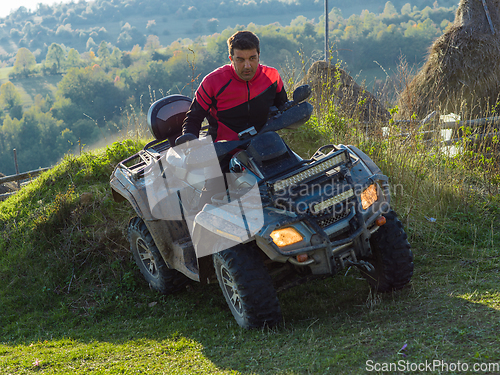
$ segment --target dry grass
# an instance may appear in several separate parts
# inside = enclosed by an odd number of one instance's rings
[[[376,97],[361,86],[344,70],[340,68],[338,64],[336,65],[322,61],[316,61],[309,69],[303,81],[305,83],[309,84],[313,90],[313,98],[317,113],[328,113],[333,105],[341,116],[358,119],[363,122],[374,122],[388,120],[390,115],[386,108],[378,101]]]

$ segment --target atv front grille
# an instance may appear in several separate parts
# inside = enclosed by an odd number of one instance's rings
[[[323,228],[327,227],[345,218],[350,215],[350,209],[348,208],[343,211],[343,212],[331,214],[331,215],[318,219],[317,222],[318,225]]]

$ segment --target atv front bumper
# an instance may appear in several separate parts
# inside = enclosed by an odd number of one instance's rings
[[[321,227],[316,220],[306,216],[290,218],[279,223],[274,223],[267,226],[255,237],[258,245],[271,260],[283,262],[287,261],[298,266],[308,266],[314,274],[336,273],[339,268],[343,268],[349,263],[355,265],[360,257],[370,256],[371,252],[369,240],[371,236],[380,227],[376,224],[377,218],[389,210],[389,204],[383,202],[376,211],[372,212],[368,215],[364,215],[352,206],[348,215],[340,220],[326,227]],[[278,246],[272,238],[273,232],[281,228],[293,228],[303,236],[303,241],[287,246]]]
[[[195,227],[199,225],[220,236],[238,243],[245,243],[255,240],[257,244],[270,260],[283,263],[289,262],[297,266],[308,267],[313,274],[333,274],[349,264],[359,265],[359,259],[371,255],[370,240],[371,235],[380,227],[375,223],[384,213],[390,211],[388,186],[385,176],[374,175],[372,181],[376,181],[379,192],[379,200],[366,210],[362,210],[360,198],[356,195],[346,202],[344,211],[328,217],[319,218],[309,214],[300,215],[290,211],[269,206],[262,208],[263,218],[259,220],[252,210],[244,210],[245,225],[241,219],[239,224],[228,216],[228,207],[223,208],[207,205],[204,209],[195,219]],[[291,229],[299,238],[292,243],[283,245],[276,242],[275,237],[276,232],[283,229]],[[253,221],[263,223],[256,228]]]

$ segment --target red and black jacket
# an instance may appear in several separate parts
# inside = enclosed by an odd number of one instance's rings
[[[287,97],[281,77],[276,69],[263,65],[259,65],[253,78],[249,81],[245,81],[238,77],[232,65],[228,64],[217,69],[205,77],[197,90],[194,98],[183,124],[183,134],[190,133],[199,135],[201,124],[205,117],[209,117],[209,133],[216,141],[225,140],[238,140],[237,134],[242,131],[253,126],[259,131],[268,120],[269,109],[272,105],[279,107],[287,101]]]

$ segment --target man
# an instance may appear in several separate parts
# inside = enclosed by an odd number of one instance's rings
[[[228,140],[237,140],[240,132],[253,126],[258,132],[267,122],[270,106],[279,107],[287,101],[287,97],[281,77],[276,69],[259,63],[260,51],[260,43],[258,37],[250,31],[238,31],[227,40],[230,63],[217,69],[206,76],[197,90],[194,98],[183,124],[183,134],[192,134],[198,137],[202,122],[206,116],[209,120],[209,133],[215,141]]]
[[[287,102],[287,95],[281,77],[276,69],[259,63],[260,51],[260,43],[258,37],[250,31],[239,31],[232,35],[227,41],[230,63],[219,68],[207,75],[203,80],[196,92],[194,98],[183,122],[183,134],[176,141],[176,145],[198,138],[202,122],[206,117],[209,121],[209,128],[208,133],[214,141],[231,140],[238,140],[238,133],[252,127],[259,131],[267,122],[271,105],[278,107]],[[205,203],[210,203],[212,196],[216,193],[224,192],[226,188],[223,177],[207,179],[201,194],[199,208],[203,207]],[[227,163],[221,162],[223,172],[227,170]]]

